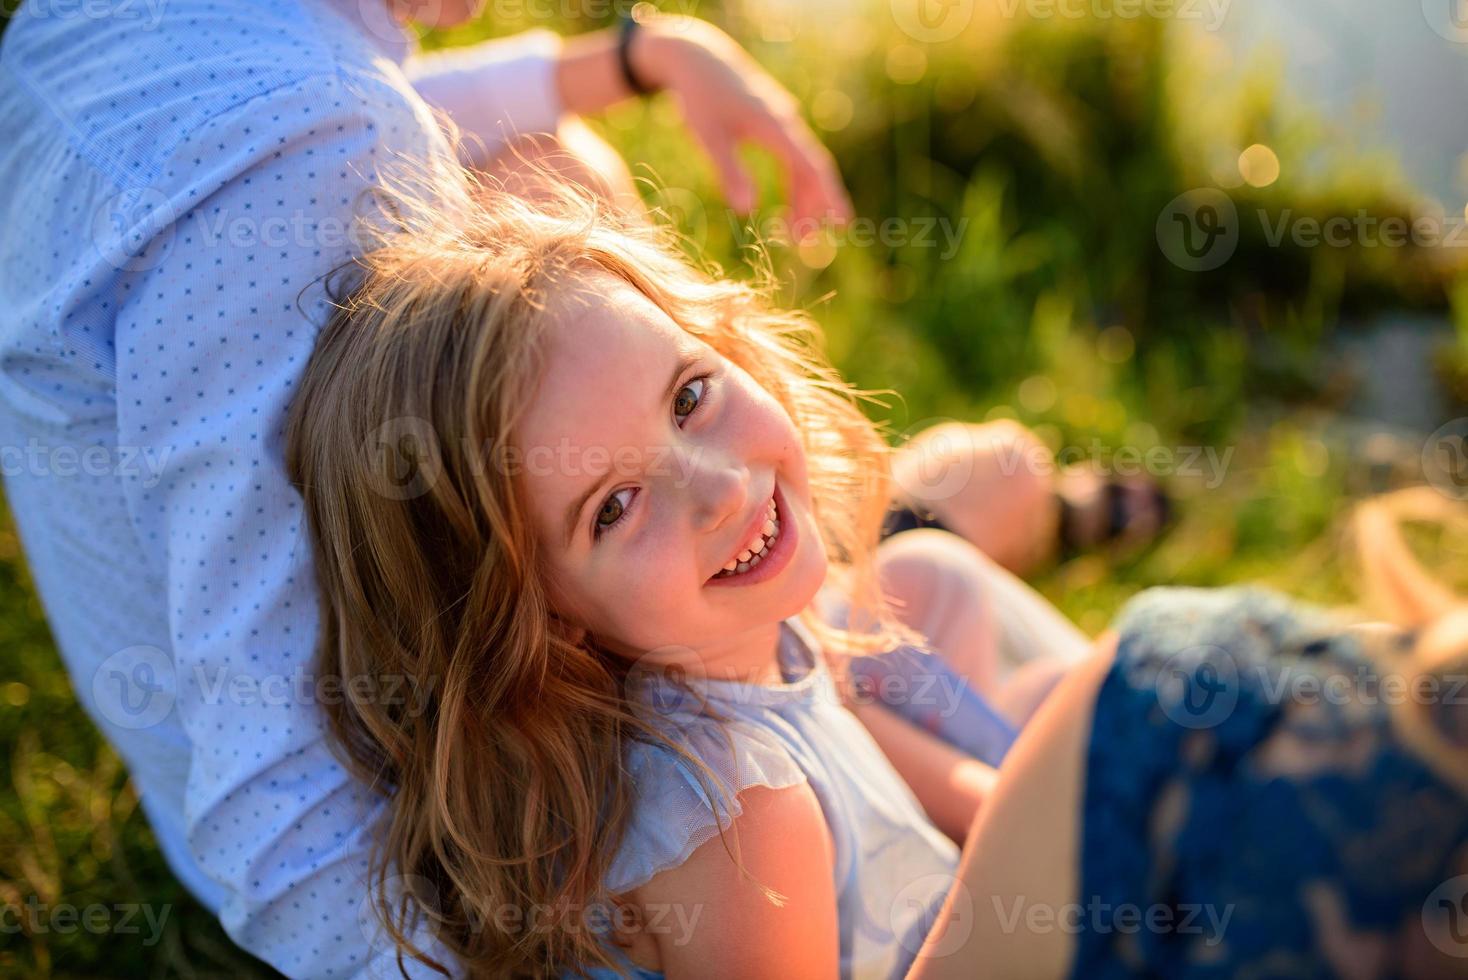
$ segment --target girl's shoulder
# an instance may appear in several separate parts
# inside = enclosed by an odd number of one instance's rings
[[[625,752],[625,767],[634,792],[632,813],[608,875],[607,890],[614,895],[632,890],[660,873],[683,864],[698,847],[728,829],[745,811],[738,795],[752,788],[782,789],[807,784],[809,778],[787,745],[773,732],[749,719],[722,715],[715,709],[696,711],[683,704],[677,712],[659,719],[654,726],[666,736],[669,744],[641,741],[631,742]]]

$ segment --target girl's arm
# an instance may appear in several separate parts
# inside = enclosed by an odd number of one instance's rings
[[[834,847],[820,806],[808,783],[783,789],[753,788],[738,795],[744,810],[724,836],[754,881],[742,876],[717,835],[696,849],[686,862],[653,878],[626,897],[640,910],[642,927],[655,941],[661,970],[671,980],[689,977],[706,978],[768,976],[835,978],[839,971],[839,943],[834,875]],[[784,896],[781,906],[768,899],[756,882]]]
[[[912,790],[933,823],[956,843],[962,845],[986,796],[995,782],[997,771],[992,767],[969,756],[877,703],[853,703],[850,707]]]

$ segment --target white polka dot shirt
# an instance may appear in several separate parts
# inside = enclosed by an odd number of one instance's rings
[[[349,255],[351,216],[376,164],[399,154],[448,153],[430,104],[492,151],[507,132],[552,130],[559,112],[552,79],[559,39],[540,31],[450,54],[420,58],[386,14],[386,0],[27,0],[5,32],[0,62],[0,470],[37,588],[79,699],[126,761],[169,864],[242,946],[291,976],[398,975],[394,956],[364,904],[369,826],[382,801],[350,778],[328,748],[320,700],[334,695],[310,673],[317,623],[310,555],[298,496],[282,471],[283,416],[326,309],[317,279]]]

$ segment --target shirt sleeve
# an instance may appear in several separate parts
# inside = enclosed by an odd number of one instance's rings
[[[629,892],[661,873],[684,863],[698,847],[715,837],[744,812],[739,794],[750,788],[784,789],[810,781],[787,747],[769,731],[745,720],[718,721],[702,714],[677,712],[662,721],[677,721],[668,728],[673,741],[709,767],[715,782],[706,786],[696,769],[666,746],[640,742],[630,743],[624,760],[635,791],[632,817],[606,877],[606,888],[611,895]]]
[[[556,86],[555,71],[562,45],[561,38],[549,30],[535,30],[470,46],[413,55],[402,68],[426,103],[448,115],[467,138],[469,162],[488,160],[516,135],[555,131],[563,109]]]
[[[413,96],[384,81],[346,83],[334,74],[289,82],[210,118],[165,155],[150,193],[145,246],[131,251],[115,337],[118,441],[164,460],[163,479],[125,488],[139,544],[165,580],[177,686],[176,708],[191,751],[184,804],[187,845],[200,868],[223,887],[220,922],[240,946],[291,977],[398,976],[397,952],[381,938],[366,889],[371,830],[385,803],[340,766],[328,742],[322,702],[340,695],[312,672],[318,621],[312,560],[298,495],[284,472],[281,437],[286,410],[327,308],[317,280],[349,255],[351,215],[377,165],[402,150],[446,150],[440,132],[411,107]],[[383,678],[373,697],[410,696]],[[434,958],[455,970],[455,960],[429,942]],[[430,976],[428,969],[405,958],[408,976]]]

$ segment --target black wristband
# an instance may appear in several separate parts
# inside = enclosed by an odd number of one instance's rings
[[[641,24],[633,16],[625,14],[621,16],[617,49],[617,60],[624,81],[629,90],[639,95],[649,95],[656,91],[655,87],[647,85],[633,70],[630,59],[630,46]]]

